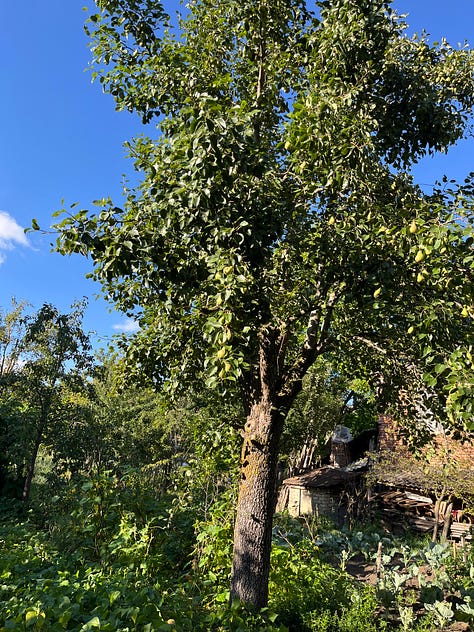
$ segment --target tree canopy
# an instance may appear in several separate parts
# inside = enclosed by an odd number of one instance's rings
[[[432,390],[439,402],[438,411],[456,426],[472,423],[473,267],[472,177],[462,185],[444,182],[427,194],[410,177],[410,167],[428,154],[446,150],[466,134],[474,102],[474,56],[469,48],[454,49],[445,41],[433,46],[425,36],[407,37],[403,20],[382,0],[340,0],[315,2],[314,7],[302,1],[191,0],[176,30],[158,0],[99,0],[87,26],[97,74],[105,90],[113,95],[118,106],[157,124],[158,138],[139,137],[128,145],[143,182],[128,192],[123,209],[104,199],[97,214],[82,210],[59,223],[58,251],[90,255],[95,279],[101,282],[106,296],[122,310],[139,316],[140,330],[127,347],[128,369],[172,390],[203,380],[207,385],[239,390],[244,407],[241,488],[236,521],[232,597],[264,606],[278,445],[285,417],[308,370],[318,357],[330,352],[351,373],[408,393],[414,402],[418,391]]]

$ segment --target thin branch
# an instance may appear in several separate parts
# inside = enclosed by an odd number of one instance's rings
[[[370,347],[374,349],[380,353],[384,355],[388,355],[388,351],[373,341],[362,336],[356,335],[352,338],[356,340],[357,340]]]

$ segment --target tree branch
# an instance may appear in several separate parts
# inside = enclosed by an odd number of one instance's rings
[[[380,353],[384,355],[387,355],[388,351],[373,341],[362,336],[356,335],[352,337],[354,338],[353,339],[361,342],[367,346],[368,346],[374,349]]]
[[[302,380],[305,375],[318,356],[326,350],[328,345],[329,331],[332,319],[334,308],[341,294],[333,291],[329,295],[325,307],[325,314],[321,321],[321,309],[316,309],[311,312],[309,318],[304,341],[298,359],[282,379],[282,385],[279,395],[283,401],[287,401],[291,403],[300,391],[302,386]]]

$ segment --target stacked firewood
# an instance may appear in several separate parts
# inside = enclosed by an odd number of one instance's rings
[[[370,494],[369,498],[372,508],[388,526],[408,527],[416,531],[433,533],[433,540],[437,540],[438,533],[443,541],[448,537],[457,540],[461,539],[468,540],[472,539],[473,525],[468,522],[459,522],[459,520],[467,520],[466,516],[459,516],[454,512],[452,503],[447,500],[438,500],[434,502],[431,498],[406,491],[396,490],[385,490]]]
[[[430,498],[397,490],[390,490],[370,494],[370,501],[372,506],[383,521],[387,521],[391,525],[402,527],[408,526],[416,530],[424,532],[433,530],[435,522],[433,501]]]

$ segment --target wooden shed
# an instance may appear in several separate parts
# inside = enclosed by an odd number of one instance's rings
[[[361,480],[366,469],[365,463],[357,468],[344,468],[333,466],[325,466],[305,474],[287,479],[283,482],[288,490],[287,507],[289,514],[296,517],[306,515],[323,516],[331,519],[338,524],[344,523],[349,509],[357,495],[357,491],[361,486]]]
[[[379,418],[376,446],[373,446],[374,431],[368,431],[353,439],[340,426],[332,436],[330,450],[329,465],[283,480],[284,503],[279,503],[279,509],[286,507],[292,516],[314,515],[328,517],[340,525],[361,506],[361,501],[380,519],[385,520],[389,527],[401,526],[420,531],[433,531],[445,537],[471,539],[474,519],[472,508],[474,501],[474,446],[473,442],[455,440],[441,432],[434,433],[430,445],[425,448],[424,459],[415,459],[405,444],[396,425],[389,416]],[[368,450],[372,453],[371,462],[360,458]],[[466,504],[467,496],[472,499]]]

